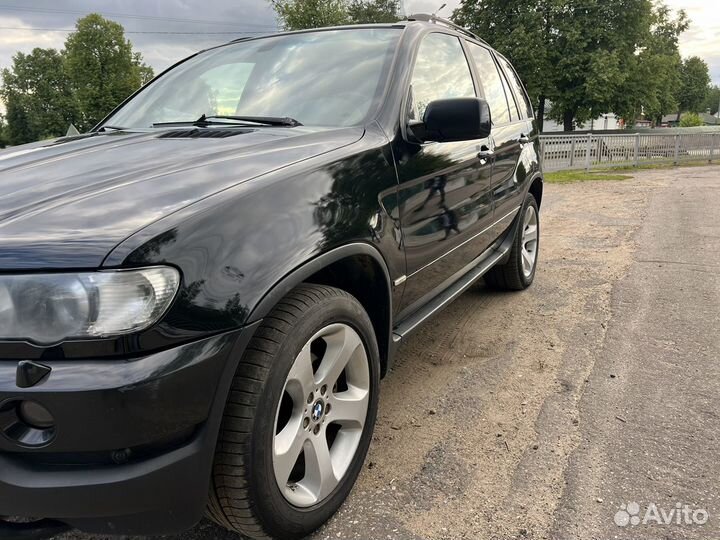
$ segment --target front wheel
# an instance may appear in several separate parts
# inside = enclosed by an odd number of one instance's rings
[[[210,517],[227,528],[254,538],[302,538],[316,529],[331,517],[348,495],[360,471],[371,440],[377,409],[380,366],[378,350],[372,324],[360,303],[346,292],[326,286],[302,285],[286,296],[265,319],[248,346],[236,372],[222,425],[215,461],[209,505]]]
[[[528,193],[519,214],[516,235],[506,264],[496,266],[489,270],[485,276],[486,284],[496,289],[513,290],[523,290],[531,285],[535,275],[539,250],[540,228],[538,205],[533,195]]]

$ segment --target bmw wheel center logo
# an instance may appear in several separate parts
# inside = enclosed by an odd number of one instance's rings
[[[311,418],[314,422],[318,422],[322,419],[324,412],[324,407],[325,409],[324,402],[319,398],[312,406],[311,414]]]

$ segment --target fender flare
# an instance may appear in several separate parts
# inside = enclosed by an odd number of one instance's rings
[[[367,256],[373,259],[382,270],[385,279],[388,314],[387,343],[378,343],[381,353],[381,359],[385,367],[383,373],[392,365],[393,350],[392,346],[393,312],[393,298],[392,283],[388,267],[380,251],[369,243],[363,242],[354,242],[327,251],[305,262],[288,273],[270,288],[252,310],[248,318],[248,324],[252,324],[267,316],[278,302],[293,289],[321,270],[343,259],[354,256]]]
[[[392,297],[391,280],[387,264],[379,251],[371,245],[361,242],[355,242],[338,247],[321,254],[297,267],[286,275],[267,292],[252,310],[248,319],[248,325],[266,316],[280,300],[294,288],[322,269],[342,259],[359,255],[369,256],[377,262],[385,276],[390,313],[392,313]]]
[[[524,191],[523,198],[529,193],[534,183],[539,180],[541,187],[541,200],[538,201],[538,207],[541,207],[542,195],[544,191],[544,176],[541,171],[536,169],[529,177],[527,184],[527,186]]]

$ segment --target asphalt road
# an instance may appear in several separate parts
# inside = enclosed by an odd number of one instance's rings
[[[378,425],[365,469],[346,506],[313,538],[394,539],[669,539],[720,538],[719,476],[720,406],[717,396],[720,384],[720,166],[639,172],[633,180],[546,186],[540,264],[535,284],[526,293],[506,294],[490,292],[481,285],[468,292],[414,335],[402,350],[393,373],[383,382]],[[188,540],[237,539],[205,521],[179,538]],[[72,533],[62,539],[88,540],[92,537]]]

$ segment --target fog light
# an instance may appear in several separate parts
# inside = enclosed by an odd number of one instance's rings
[[[32,401],[23,401],[19,403],[17,414],[19,419],[30,427],[40,430],[45,430],[53,427],[55,422],[53,417],[49,411],[43,406],[36,402]]]

